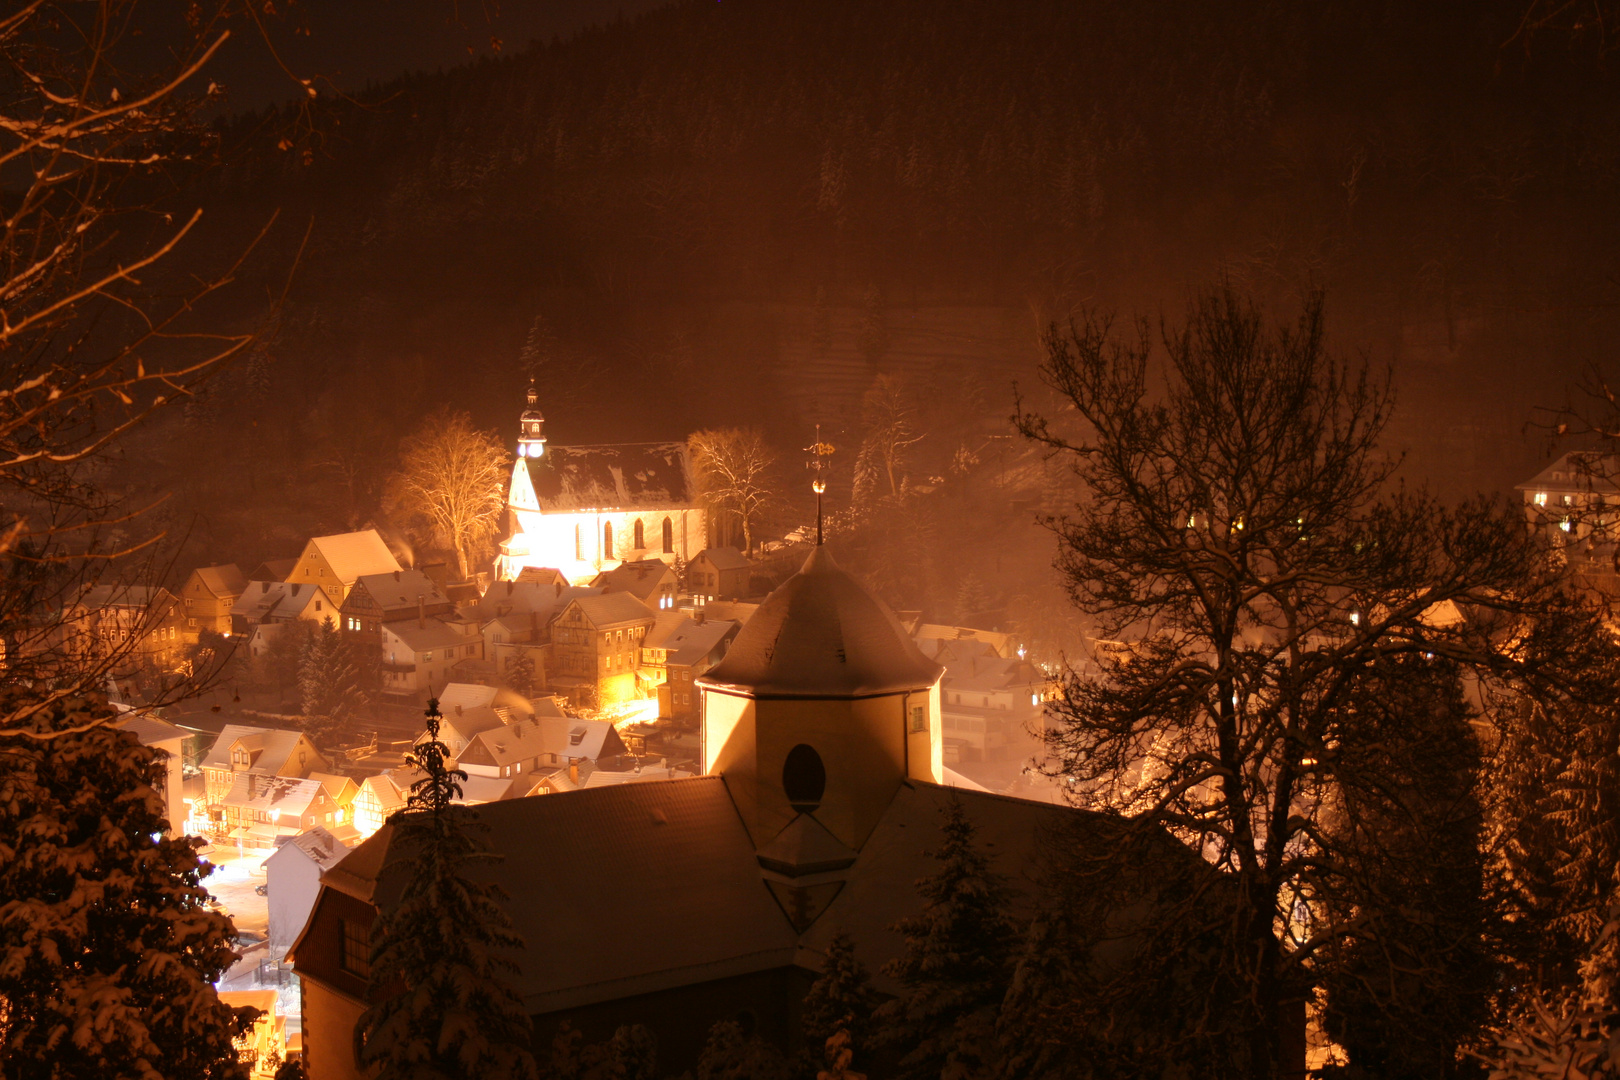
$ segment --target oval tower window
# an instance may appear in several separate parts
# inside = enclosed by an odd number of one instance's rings
[[[792,808],[800,812],[814,811],[820,803],[826,786],[826,771],[820,755],[808,744],[798,744],[789,751],[784,762],[782,775],[783,789]]]

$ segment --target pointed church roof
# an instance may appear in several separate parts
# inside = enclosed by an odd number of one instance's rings
[[[738,692],[753,697],[848,698],[873,696],[931,687],[944,669],[926,657],[906,633],[890,609],[850,575],[839,568],[826,548],[816,547],[800,571],[771,593],[739,634],[722,661],[697,681],[706,688]]]

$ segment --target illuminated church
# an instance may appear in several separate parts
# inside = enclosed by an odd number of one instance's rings
[[[668,562],[691,559],[707,547],[706,512],[695,502],[686,445],[680,442],[548,446],[536,388],[531,384],[522,416],[508,499],[509,537],[501,543],[496,565],[497,578],[512,580],[528,567],[556,568],[575,584],[582,584],[622,562],[653,558]]]

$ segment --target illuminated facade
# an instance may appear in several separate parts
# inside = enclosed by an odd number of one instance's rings
[[[508,499],[509,534],[496,561],[497,578],[514,581],[526,568],[557,568],[572,584],[582,584],[625,561],[654,558],[673,563],[676,558],[689,561],[707,546],[706,515],[693,498],[690,469],[685,443],[643,443],[572,446],[548,446],[536,389],[531,384],[522,416]]]

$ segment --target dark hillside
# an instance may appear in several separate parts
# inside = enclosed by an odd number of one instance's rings
[[[566,41],[377,89],[363,106],[337,102],[323,112],[324,146],[311,163],[276,149],[264,116],[239,118],[224,134],[243,154],[210,178],[215,219],[257,221],[273,207],[316,225],[288,313],[270,349],[193,410],[194,447],[216,461],[241,453],[255,498],[281,498],[301,531],[373,509],[316,465],[346,453],[386,458],[402,429],[444,399],[507,425],[522,378],[517,354],[536,314],[555,331],[545,407],[558,440],[678,437],[698,424],[768,422],[787,448],[802,446],[815,419],[843,428],[875,372],[905,372],[927,397],[981,399],[985,435],[1008,413],[1012,378],[1027,380],[1039,326],[1083,301],[1154,313],[1222,271],[1259,293],[1289,298],[1308,282],[1326,284],[1340,344],[1395,364],[1406,407],[1394,433],[1418,472],[1449,492],[1511,485],[1541,450],[1519,431],[1531,405],[1556,395],[1560,373],[1609,356],[1614,338],[1620,113],[1609,72],[1551,42],[1530,54],[1502,48],[1519,14],[1516,3],[1093,3],[1051,4],[729,0],[679,4]],[[284,447],[259,446],[254,431],[299,428]],[[936,472],[957,448],[943,439],[926,444]]]

